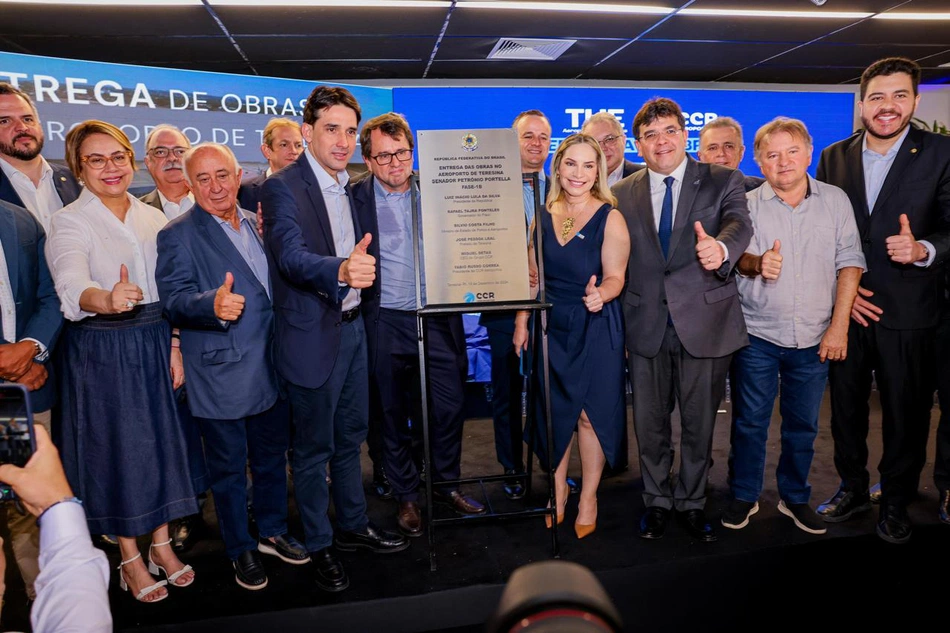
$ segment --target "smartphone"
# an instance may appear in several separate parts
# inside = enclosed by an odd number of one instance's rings
[[[29,393],[23,385],[14,383],[1,383],[0,388],[0,464],[12,464],[23,468],[35,450],[35,439]],[[0,501],[13,500],[15,496],[11,487],[0,481]]]

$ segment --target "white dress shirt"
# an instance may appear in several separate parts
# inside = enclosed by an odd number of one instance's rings
[[[40,573],[35,582],[36,599],[31,611],[31,624],[35,633],[110,633],[113,629],[108,596],[109,568],[105,554],[92,545],[82,505],[72,502],[62,502],[52,506],[43,514],[40,533],[39,563]]]
[[[65,318],[76,322],[95,313],[81,310],[79,303],[80,296],[88,288],[111,290],[119,280],[121,264],[125,264],[129,272],[129,281],[139,286],[144,296],[143,305],[160,300],[154,277],[157,256],[156,235],[169,221],[156,209],[127,194],[131,204],[123,224],[90,190],[84,188],[77,200],[54,215],[46,248],[46,255]]]
[[[54,180],[55,175],[50,165],[44,158],[40,157],[43,165],[43,172],[38,186],[34,185],[31,179],[5,160],[0,159],[0,168],[7,177],[27,209],[34,215],[47,233],[49,233],[51,217],[57,211],[63,207],[63,203],[55,187]]]
[[[611,187],[618,182],[623,179],[624,162],[622,161],[617,168],[608,174],[608,186]],[[661,205],[662,203],[662,197],[661,199]]]
[[[158,190],[159,199],[166,217],[169,221],[173,220],[186,212],[194,206],[194,195],[190,192],[178,203],[173,202],[164,196],[160,190]]]

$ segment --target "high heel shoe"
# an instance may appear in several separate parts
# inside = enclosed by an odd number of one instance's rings
[[[589,524],[583,524],[576,520],[574,527],[578,539],[582,539],[593,533],[596,529],[597,519],[596,511],[597,507],[595,498],[595,508],[594,521]]]
[[[181,576],[189,572],[194,572],[191,565],[184,565],[182,569],[169,575],[164,567],[156,564],[152,560],[151,548],[169,545],[173,542],[170,538],[169,540],[161,543],[151,543],[149,550],[149,560],[148,567],[149,571],[152,575],[159,576],[159,572],[165,575],[168,585],[183,588],[191,585],[194,581],[194,575],[186,582],[180,585],[176,582]]]
[[[168,596],[167,592],[154,600],[147,601],[143,599],[151,593],[164,586],[167,586],[168,582],[164,580],[159,581],[140,590],[135,597],[137,601],[149,603],[162,601]],[[141,557],[141,553],[137,553],[134,557],[120,562],[118,569],[120,576],[119,586],[122,591],[129,591],[129,586],[123,573],[124,566],[133,562]]]

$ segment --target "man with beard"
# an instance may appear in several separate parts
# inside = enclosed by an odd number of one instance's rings
[[[79,185],[67,167],[49,164],[41,155],[44,142],[44,133],[35,107],[27,94],[7,82],[0,82],[0,199],[29,210],[48,232],[52,214],[77,198],[80,191]]]
[[[919,99],[920,66],[907,58],[889,58],[874,63],[861,75],[859,111],[865,129],[823,150],[817,173],[819,179],[844,189],[852,203],[867,264],[852,310],[846,361],[833,365],[830,374],[835,465],[843,481],[837,493],[817,510],[827,522],[840,522],[870,509],[867,436],[869,428],[869,395],[874,371],[882,409],[883,454],[879,466],[882,496],[877,534],[890,543],[907,543],[912,531],[906,508],[915,495],[925,460],[937,367],[933,343],[943,295],[943,262],[950,251],[950,139],[909,126]]]
[[[187,150],[191,148],[190,142],[178,128],[167,124],[161,124],[151,131],[146,140],[145,165],[157,188],[139,198],[144,202],[162,211],[170,221],[185,213],[194,205],[194,199],[184,175],[182,158]]]

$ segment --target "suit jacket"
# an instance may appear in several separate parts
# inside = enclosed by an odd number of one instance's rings
[[[64,206],[72,203],[78,198],[81,188],[75,178],[67,167],[50,163],[53,173],[53,180],[54,186]],[[4,172],[0,169],[0,199],[25,209],[25,205]]]
[[[863,130],[828,147],[822,153],[817,170],[818,179],[842,188],[851,199],[867,265],[860,285],[876,294],[869,300],[882,309],[880,325],[892,329],[916,329],[934,327],[938,321],[944,282],[942,265],[950,252],[950,138],[911,127],[888,172],[873,210],[868,209],[862,156]],[[895,263],[887,255],[886,238],[900,233],[899,215],[906,212],[915,239],[929,241],[937,251],[933,264],[926,268]]]
[[[148,205],[152,206],[160,211],[164,216],[164,211],[157,187],[150,192],[138,198],[143,202]]]
[[[381,272],[381,259],[378,220],[376,210],[375,179],[372,175],[361,179],[351,187],[355,212],[364,231],[370,233],[373,237],[368,250],[369,254],[376,258],[376,279],[371,287],[362,291],[360,305],[367,334],[367,344],[369,352],[369,370],[373,372],[376,362],[378,321],[381,297],[381,285],[384,281]],[[461,314],[444,316],[449,326],[455,353],[464,358],[467,365],[467,355],[464,329]]]
[[[336,253],[329,217],[318,180],[309,164],[306,151],[292,163],[270,177],[263,183],[261,199],[264,208],[265,242],[268,252],[276,317],[276,358],[278,374],[295,385],[313,389],[322,386],[330,375],[339,351],[342,301],[350,287],[338,283],[339,267],[351,253]],[[353,222],[357,241],[364,233],[355,212]],[[356,207],[350,198],[351,211]]]
[[[629,176],[636,172],[646,168],[646,165],[643,163],[635,163],[629,160],[625,159],[623,165],[622,178]]]
[[[764,178],[752,176],[744,176],[744,188],[746,192],[756,189],[766,182]]]
[[[753,230],[746,199],[741,172],[716,165],[701,164],[689,157],[674,217],[668,257],[664,258],[658,237],[651,198],[648,170],[641,170],[616,184],[612,189],[630,232],[631,248],[625,293],[623,297],[628,351],[649,358],[656,356],[663,340],[668,315],[672,316],[678,337],[688,353],[695,357],[723,357],[748,344],[747,332],[731,270],[750,242]],[[696,257],[695,221],[701,221],[707,234],[724,243],[729,251],[730,261],[717,271],[705,271]]]
[[[242,182],[238,194],[238,200],[241,207],[253,213],[257,213],[257,208],[261,198],[261,187],[266,179],[266,174],[260,174],[259,176]]]
[[[180,328],[181,348],[187,380],[188,402],[192,415],[203,418],[234,420],[263,412],[273,405],[279,395],[273,357],[274,318],[272,305],[265,289],[213,216],[197,205],[163,227],[157,238],[158,257],[155,276],[164,312],[173,327]],[[224,281],[227,271],[234,276],[233,292],[245,296],[244,310],[236,321],[222,323],[214,314],[215,294]],[[257,225],[252,215],[246,214],[252,225]]]
[[[32,338],[44,344],[51,354],[61,328],[63,320],[60,304],[45,256],[46,235],[42,227],[32,214],[24,208],[0,200],[0,240],[2,244],[12,291],[16,307],[16,339]],[[56,390],[52,364],[47,361],[45,365],[50,373],[44,386],[30,394],[33,411],[45,411],[51,408],[55,402]],[[0,345],[15,342],[4,340],[0,330]]]

